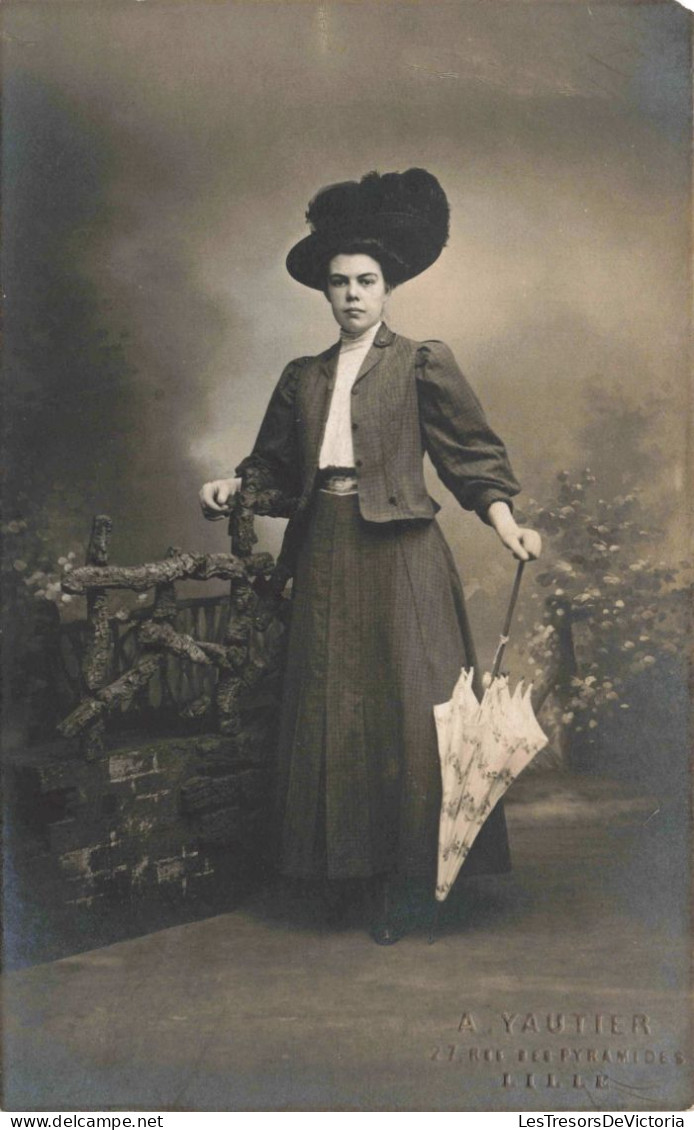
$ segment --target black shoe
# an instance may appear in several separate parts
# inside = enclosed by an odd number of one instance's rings
[[[374,907],[373,918],[370,934],[376,944],[385,946],[392,945],[399,941],[408,932],[408,924],[406,916],[402,912],[402,908],[393,897],[393,886],[387,877],[379,877],[376,881],[373,888]]]
[[[382,946],[387,946],[395,944],[407,933],[407,929],[404,923],[399,922],[392,920],[380,920],[373,924],[370,931],[370,935],[375,943]]]

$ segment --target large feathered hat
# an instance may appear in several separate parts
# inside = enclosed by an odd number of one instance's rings
[[[325,288],[327,264],[330,258],[363,242],[375,248],[374,255],[381,249],[388,268],[387,272],[392,283],[400,283],[419,274],[436,261],[447,241],[449,232],[449,210],[447,198],[437,179],[425,169],[413,168],[403,173],[368,173],[359,181],[349,181],[327,186],[319,191],[309,204],[306,217],[312,232],[296,244],[287,255],[286,266],[291,276],[304,285],[321,290]]]

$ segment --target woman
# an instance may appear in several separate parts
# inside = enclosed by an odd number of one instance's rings
[[[511,499],[519,490],[504,449],[447,347],[439,341],[416,342],[393,333],[382,319],[391,289],[420,273],[437,259],[448,238],[449,205],[438,181],[425,170],[413,169],[324,188],[311,202],[306,216],[312,231],[290,251],[286,266],[295,280],[326,295],[340,329],[340,341],[320,356],[296,359],[287,366],[272,397],[252,453],[236,469],[236,477],[206,483],[200,494],[204,514],[212,520],[223,517],[243,479],[299,499],[285,539],[282,556],[294,560],[293,604],[279,743],[277,802],[280,869],[289,876],[321,877],[348,889],[347,880],[387,880],[372,935],[379,944],[392,944],[405,932],[403,917],[386,897],[395,884],[426,880],[433,892],[441,784],[432,706],[449,698],[461,667],[476,665],[459,578],[435,518],[438,507],[426,492],[421,461],[426,450],[441,478],[464,508],[476,510],[517,558],[527,561],[540,553],[539,535],[516,526]],[[465,864],[465,873],[506,870],[510,867],[503,811],[499,806],[484,826]]]

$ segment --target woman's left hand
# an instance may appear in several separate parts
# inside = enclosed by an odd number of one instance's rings
[[[488,519],[504,546],[510,550],[516,559],[526,561],[537,559],[541,555],[542,546],[541,535],[536,531],[529,528],[522,528],[518,526],[509,507],[506,503],[499,501],[491,504],[487,512]]]

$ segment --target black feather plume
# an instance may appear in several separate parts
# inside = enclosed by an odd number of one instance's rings
[[[365,175],[360,182],[348,181],[324,187],[311,201],[305,216],[313,231],[320,232],[336,227],[343,227],[360,218],[373,220],[390,215],[410,216],[415,224],[426,224],[442,247],[447,242],[449,233],[449,209],[446,196],[437,179],[425,169],[413,168],[403,173],[394,172],[381,175],[374,171]]]
[[[306,214],[306,219],[313,231],[324,231],[343,223],[351,217],[360,214],[361,208],[360,185],[355,181],[348,181],[326,186],[321,189],[310,202]]]

